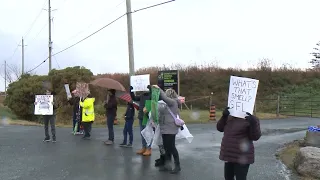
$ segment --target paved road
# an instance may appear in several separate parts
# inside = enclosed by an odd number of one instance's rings
[[[134,149],[121,148],[116,145],[109,147],[102,144],[102,140],[107,139],[107,134],[106,129],[100,128],[93,129],[93,139],[90,141],[82,141],[79,136],[74,136],[70,134],[70,129],[62,128],[57,129],[57,138],[58,142],[55,144],[42,142],[44,131],[42,127],[0,126],[0,180],[86,180],[90,179],[99,180],[139,180],[143,179],[164,180],[223,180],[223,164],[218,158],[219,151],[222,134],[216,131],[214,123],[204,125],[188,125],[189,129],[195,137],[191,144],[179,144],[178,149],[181,157],[182,171],[180,175],[172,175],[160,172],[153,166],[155,160],[159,155],[156,149],[151,157],[143,157],[135,155],[135,151],[140,148],[140,139],[138,132],[135,128]],[[287,120],[265,120],[261,122],[264,136],[256,144],[256,163],[250,168],[248,180],[280,180],[289,178],[283,165],[275,159],[274,154],[277,149],[284,143],[297,139],[302,138],[305,132],[300,129],[306,129],[308,125],[320,124],[320,119],[289,119]],[[116,142],[120,143],[122,139],[121,127],[116,128]],[[293,176],[289,179],[295,179]]]

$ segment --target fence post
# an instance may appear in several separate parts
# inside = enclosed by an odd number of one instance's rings
[[[293,97],[293,104],[294,108],[293,106],[294,113],[294,116],[296,116],[296,112],[294,111],[296,111],[295,102],[295,97]]]
[[[277,100],[277,111],[276,114],[278,118],[280,115],[280,95],[278,95]]]
[[[310,98],[310,105],[311,115],[311,119],[313,115],[312,108],[312,98]]]

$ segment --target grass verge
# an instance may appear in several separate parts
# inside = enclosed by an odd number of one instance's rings
[[[201,110],[182,110],[181,112],[181,116],[185,121],[188,124],[197,124],[210,123],[215,122],[221,117],[222,113],[221,111],[217,111],[216,114],[216,121],[209,121],[209,111]],[[28,126],[41,125],[40,123],[20,120],[18,120],[8,108],[4,107],[4,109],[1,108],[0,113],[0,117],[6,117],[9,119],[8,123],[12,125],[23,125]],[[276,114],[266,113],[259,113],[258,111],[257,115],[261,120],[266,119],[273,119],[286,118],[286,116],[283,116],[277,117]],[[106,125],[106,120],[105,116],[97,114],[96,119],[94,123],[94,127],[105,127]],[[122,106],[118,108],[118,113],[117,111],[118,117],[119,125],[124,125],[125,121],[124,120],[123,115],[125,112],[126,108]],[[72,127],[72,120],[62,119],[64,120],[58,119],[57,122],[57,126],[60,127]],[[138,126],[138,121],[139,120],[135,119],[134,126]],[[136,112],[136,117],[137,115],[137,110]]]

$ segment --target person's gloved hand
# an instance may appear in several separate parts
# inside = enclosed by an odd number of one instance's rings
[[[253,115],[248,112],[246,112],[247,116],[244,118],[251,124],[253,124],[254,120],[254,117],[252,116]]]
[[[231,108],[227,107],[226,107],[222,114],[223,117],[228,117],[230,114],[229,109]]]

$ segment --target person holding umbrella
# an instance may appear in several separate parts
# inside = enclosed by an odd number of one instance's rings
[[[115,97],[116,90],[115,89],[112,89],[108,90],[107,100],[105,102],[104,106],[106,110],[107,124],[109,136],[108,140],[104,142],[106,145],[110,145],[114,144],[114,128],[113,130],[114,122],[115,117],[116,119],[117,109],[117,103],[116,96]]]

